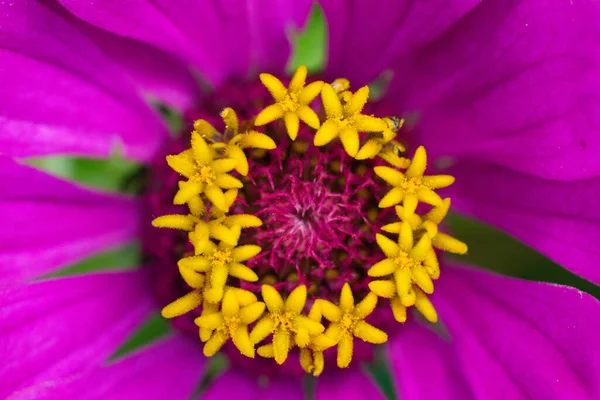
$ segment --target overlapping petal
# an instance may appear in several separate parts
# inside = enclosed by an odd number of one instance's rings
[[[470,400],[475,398],[464,375],[455,349],[450,338],[444,338],[423,327],[417,321],[413,320],[402,327],[402,331],[395,337],[390,340],[388,350],[388,359],[390,360],[396,388],[400,399],[407,400]]]
[[[55,11],[62,17],[66,19],[77,28],[79,32],[87,37],[113,61],[126,71],[133,80],[134,85],[138,87],[149,100],[158,100],[170,106],[181,109],[192,106],[201,97],[200,88],[195,78],[185,63],[168,53],[143,42],[119,36],[95,27],[77,18],[60,6],[56,6]]]
[[[398,68],[398,64],[406,62],[412,51],[439,36],[480,2],[479,0],[439,0],[431,1],[409,0],[385,0],[374,3],[362,0],[320,0],[326,17],[329,37],[326,73],[334,78],[342,76],[348,78],[357,87],[370,83],[384,71],[389,69]]]
[[[80,32],[76,25],[63,18],[45,3],[34,1],[21,1],[0,4],[0,85],[2,92],[0,99],[0,153],[18,157],[49,154],[74,154],[97,157],[110,155],[117,147],[129,157],[145,160],[150,158],[167,133],[157,114],[139,98],[137,90],[126,71],[107,56],[90,39]]]
[[[0,156],[0,249],[0,286],[30,279],[68,265],[97,252],[126,242],[137,235],[139,226],[139,210],[136,202],[132,199],[120,196],[96,193],[52,177],[31,167],[18,164],[10,159]]]
[[[195,343],[186,337],[176,336],[149,345],[123,359],[106,365],[98,366],[83,373],[50,381],[39,385],[30,387],[18,394],[17,398],[58,399],[80,398],[83,393],[88,400],[121,399],[143,399],[147,400],[186,399],[190,398],[201,379],[206,362]]]
[[[417,127],[421,140],[433,157],[467,155],[495,161],[514,169],[550,179],[579,179],[597,176],[600,172],[600,137],[597,133],[600,123],[600,3],[589,0],[558,0],[550,2],[543,0],[485,0],[439,38],[420,49],[408,66],[400,60],[389,94],[399,110],[419,112]]]
[[[211,0],[187,2],[137,0],[125,2],[114,0],[102,0],[91,3],[74,0],[60,0],[61,4],[78,17],[94,25],[120,35],[146,42],[177,56],[198,68],[201,75],[216,85],[231,77],[245,77],[249,71],[279,71],[285,66],[290,50],[286,33],[291,25],[302,26],[313,2],[308,0],[271,2],[266,0],[254,1],[239,0],[224,2]]]
[[[257,377],[253,378],[241,371],[229,370],[215,380],[202,395],[202,400],[217,400],[229,398],[233,398],[241,400],[277,400],[283,398],[293,400],[300,400],[304,398],[302,385],[300,380],[294,381],[282,378],[270,380],[267,385],[260,385]]]
[[[543,283],[523,281],[472,269],[446,266],[444,276],[438,283],[433,300],[443,322],[451,335],[464,371],[477,398],[494,399],[594,399],[600,397],[600,386],[597,378],[600,374],[600,348],[597,337],[600,321],[596,317],[600,312],[600,303],[591,296],[568,287]]]
[[[359,368],[354,367],[349,369],[339,370],[331,374],[326,374],[320,377],[317,383],[316,392],[316,400],[338,399],[355,400],[369,399],[372,400],[383,400],[384,397],[377,385],[364,371]]]
[[[498,227],[547,256],[554,261],[593,282],[600,283],[600,251],[597,246],[600,241],[600,210],[598,206],[600,198],[600,177],[564,182],[543,179],[484,162],[469,160],[462,160],[449,171],[456,177],[456,184],[447,190],[452,198],[452,205],[459,211]]]
[[[3,357],[3,362],[0,366],[0,398],[33,398],[18,393],[42,388],[46,385],[72,377],[104,362],[149,314],[154,305],[144,284],[142,270],[100,274],[89,274],[84,276],[42,281],[30,284],[0,288],[0,353]]]

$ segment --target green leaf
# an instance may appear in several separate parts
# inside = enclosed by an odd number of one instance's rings
[[[109,361],[113,361],[124,356],[153,342],[166,335],[170,330],[170,325],[158,312],[149,318],[124,342],[109,359]]]
[[[108,159],[91,159],[79,157],[65,156],[55,156],[32,158],[25,160],[26,163],[37,168],[47,172],[52,175],[104,191],[115,192],[123,191],[123,186],[127,179],[140,169],[140,165],[136,162],[122,158],[119,154],[115,154]]]
[[[556,283],[571,286],[600,298],[600,287],[595,285],[576,275],[524,244],[501,231],[482,222],[454,214],[450,214],[447,219],[452,235],[468,244],[469,250],[465,256],[452,256],[452,258],[460,262],[464,262],[503,274],[529,280]]]
[[[39,277],[38,279],[48,279],[76,275],[93,272],[97,272],[115,270],[121,270],[138,266],[140,262],[140,251],[138,243],[131,243],[117,248],[108,250],[91,256],[77,263],[64,268]]]
[[[371,363],[365,364],[365,373],[372,378],[379,387],[381,391],[388,400],[392,400],[397,399],[389,362],[385,352],[387,347],[383,346],[377,346],[375,354],[375,360]]]
[[[292,53],[291,60],[287,68],[288,73],[292,74],[300,65],[305,65],[310,73],[317,73],[323,70],[325,64],[325,60],[327,49],[327,29],[323,11],[320,5],[314,3],[310,16],[304,30],[292,33]]]

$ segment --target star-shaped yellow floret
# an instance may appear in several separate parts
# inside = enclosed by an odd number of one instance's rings
[[[349,283],[345,283],[342,289],[340,296],[339,306],[322,299],[317,300],[322,314],[331,324],[327,329],[325,334],[336,341],[338,346],[337,363],[338,367],[343,368],[348,367],[352,359],[353,351],[354,337],[359,338],[368,343],[379,344],[386,342],[388,338],[386,333],[364,321],[365,318],[372,313],[377,303],[377,297],[374,293],[370,292],[360,303],[355,306],[354,299]]]
[[[439,278],[439,265],[436,254],[432,247],[429,236],[424,233],[415,245],[413,232],[408,223],[403,221],[397,243],[382,234],[376,234],[376,240],[386,257],[372,266],[368,271],[368,275],[372,277],[384,277],[393,275],[396,286],[396,290],[401,299],[406,299],[405,305],[411,305],[411,290],[414,283],[427,294],[433,293],[433,280]]]
[[[457,254],[465,254],[468,249],[467,245],[463,242],[438,230],[438,226],[446,216],[449,210],[451,202],[450,198],[445,198],[440,205],[433,208],[428,212],[422,216],[414,213],[409,214],[405,208],[399,205],[394,208],[400,221],[383,226],[382,230],[389,233],[399,233],[403,222],[407,222],[413,231],[425,232],[429,235],[433,247],[445,251]]]
[[[190,242],[194,247],[195,254],[198,255],[206,252],[213,247],[212,239],[220,241],[232,246],[237,245],[241,232],[241,228],[257,227],[262,225],[262,221],[258,217],[248,214],[233,215],[217,217],[207,222],[203,220],[196,223],[194,230],[188,233],[188,237]]]
[[[433,190],[447,187],[454,183],[454,177],[447,175],[441,175],[423,176],[427,165],[427,156],[424,147],[420,146],[416,151],[408,169],[403,173],[396,169],[384,166],[378,166],[374,168],[376,174],[394,187],[383,197],[379,203],[379,208],[385,208],[394,206],[402,202],[406,210],[410,213],[414,213],[419,201],[435,206],[440,206],[442,203],[442,198]]]
[[[261,225],[262,221],[258,218],[252,215],[242,214],[235,216],[223,217],[207,221],[198,216],[190,214],[186,215],[166,215],[155,218],[152,222],[152,226],[163,228],[179,229],[189,232],[188,237],[195,250],[195,254],[200,254],[214,247],[210,239],[218,240],[230,245],[235,246],[241,233],[242,228]],[[235,222],[240,224],[232,224]]]
[[[229,108],[225,108],[221,113],[226,129],[224,135],[225,138],[230,138],[229,143],[216,143],[211,146],[216,149],[224,149],[226,157],[236,160],[237,164],[235,170],[243,176],[247,176],[249,169],[248,161],[243,149],[250,148],[268,150],[276,149],[276,143],[268,136],[263,133],[258,132],[254,130],[250,130],[239,134],[240,127],[237,115],[233,109]]]
[[[244,307],[257,302],[257,297],[252,292],[236,287],[226,286],[225,293],[230,291],[234,293],[240,307]],[[207,316],[208,314],[219,313],[220,303],[212,303],[204,300],[202,304],[202,311],[200,316]],[[199,327],[199,335],[202,342],[208,341],[212,335],[213,330],[205,327]]]
[[[405,148],[402,144],[395,140],[397,131],[402,127],[404,120],[396,117],[386,117],[381,120],[388,126],[384,131],[371,134],[366,142],[359,150],[355,157],[358,160],[371,159],[378,155],[383,159],[393,161],[389,164],[406,168],[409,164],[409,160],[398,156],[398,153],[405,151]]]
[[[215,159],[215,155],[205,140],[197,131],[191,133],[191,142],[192,148],[175,155],[166,156],[167,162],[172,169],[188,179],[179,183],[179,189],[174,199],[174,204],[184,204],[194,197],[202,194],[215,206],[225,212],[228,211],[227,203],[222,189],[235,189],[243,187],[240,181],[227,173],[236,167],[237,161],[231,158]]]
[[[248,326],[260,318],[266,308],[263,302],[254,302],[242,307],[234,291],[228,290],[224,295],[220,311],[206,314],[199,317],[195,320],[196,325],[201,329],[212,332],[204,347],[204,355],[208,357],[212,356],[218,352],[225,343],[231,338],[234,344],[242,354],[250,358],[254,358],[255,352],[254,345],[250,340]]]
[[[268,335],[273,334],[273,344],[265,345],[263,350],[259,349],[259,354],[268,354],[272,351],[275,361],[279,364],[283,364],[287,358],[289,351],[295,344],[302,349],[309,344],[311,335],[317,335],[325,332],[322,324],[302,315],[307,296],[306,286],[300,285],[291,292],[285,301],[274,287],[269,285],[262,285],[262,296],[269,312],[258,322],[252,331],[250,336],[252,343],[257,343],[265,339]]]
[[[255,282],[259,279],[254,271],[241,263],[259,254],[261,249],[258,245],[252,245],[232,246],[224,242],[220,242],[218,246],[212,246],[204,254],[183,258],[178,263],[178,267],[188,267],[197,272],[207,273],[210,278],[204,293],[204,297],[208,302],[217,303],[223,298],[226,283],[229,276],[242,280],[250,282]]]
[[[355,157],[359,151],[360,143],[359,132],[382,132],[388,129],[387,124],[381,119],[366,115],[361,114],[369,95],[369,90],[368,86],[361,87],[356,93],[344,92],[348,94],[346,97],[348,101],[343,104],[338,94],[332,86],[328,84],[324,84],[321,92],[321,96],[327,119],[321,126],[315,134],[314,141],[314,146],[322,146],[327,144],[339,137],[345,150],[350,156]]]
[[[398,295],[396,282],[393,277],[389,279],[373,281],[369,283],[369,289],[378,296],[389,299],[391,307],[395,320],[402,323],[406,321],[407,317],[407,307],[413,306],[430,322],[435,323],[438,319],[437,312],[425,293],[417,287],[412,287],[407,295],[401,297]]]
[[[271,74],[263,73],[259,75],[260,80],[269,91],[275,101],[275,103],[262,110],[257,116],[254,123],[257,126],[262,126],[279,119],[283,118],[289,137],[295,141],[299,131],[299,121],[301,120],[313,129],[318,129],[320,125],[319,116],[308,106],[319,94],[323,85],[323,81],[316,81],[305,86],[307,75],[307,68],[304,66],[299,66],[289,84],[287,89],[280,80]]]
[[[334,346],[337,344],[335,340],[324,334],[310,335],[309,344],[305,347],[300,349],[300,363],[304,371],[316,377],[322,373],[324,368],[324,356],[323,352],[329,348]],[[316,322],[321,323],[322,315],[319,305],[313,302],[313,306],[308,314],[308,318]]]

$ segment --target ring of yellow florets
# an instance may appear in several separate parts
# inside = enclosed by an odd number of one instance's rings
[[[423,147],[419,147],[411,160],[398,155],[405,149],[395,138],[404,121],[394,117],[382,118],[361,114],[370,94],[367,85],[352,94],[347,80],[339,79],[330,84],[319,81],[306,85],[307,69],[302,65],[293,76],[287,89],[275,76],[261,73],[260,78],[276,102],[258,113],[252,125],[259,127],[282,118],[291,140],[297,138],[300,120],[315,130],[313,145],[323,146],[339,138],[345,151],[357,161],[379,157],[391,165],[375,167],[374,172],[392,187],[379,202],[379,208],[395,207],[398,221],[381,228],[386,234],[376,233],[376,240],[385,257],[368,269],[368,275],[376,279],[369,283],[370,293],[356,305],[349,283],[344,284],[337,304],[319,298],[305,315],[307,287],[299,285],[284,299],[272,285],[262,285],[262,302],[251,292],[227,285],[228,276],[250,282],[258,281],[256,273],[242,263],[262,252],[258,245],[238,245],[242,229],[261,226],[262,220],[251,214],[228,214],[243,183],[229,173],[235,170],[244,177],[250,170],[244,148],[271,150],[277,146],[271,137],[254,130],[239,133],[240,124],[234,110],[227,108],[221,113],[225,126],[223,134],[203,119],[196,121],[191,136],[191,149],[166,157],[169,166],[184,177],[174,198],[174,204],[185,204],[190,212],[186,215],[164,215],[153,220],[153,226],[185,230],[196,254],[178,261],[180,274],[192,291],[163,308],[162,315],[166,318],[174,318],[202,306],[201,316],[195,319],[206,356],[213,356],[230,339],[243,355],[253,358],[256,353],[282,364],[293,347],[300,348],[300,364],[306,372],[318,376],[324,369],[324,350],[337,346],[337,365],[343,369],[351,363],[354,337],[377,345],[387,341],[387,334],[364,320],[375,310],[379,297],[388,299],[395,319],[405,323],[407,307],[414,306],[428,321],[437,322],[437,314],[427,295],[434,292],[433,282],[441,275],[435,249],[461,254],[467,251],[467,245],[437,230],[450,208],[450,199],[442,199],[434,190],[451,185],[455,179],[447,175],[424,176],[428,158]],[[326,118],[322,123],[310,104],[320,95]],[[423,215],[416,214],[419,202],[432,208]],[[273,340],[255,350],[255,346],[270,336]]]

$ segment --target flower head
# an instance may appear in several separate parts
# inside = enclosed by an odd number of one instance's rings
[[[426,156],[423,146],[418,148],[412,160],[407,159],[402,173],[392,156],[389,166],[382,165],[390,155],[387,144],[396,142],[401,122],[395,117],[379,118],[361,113],[368,99],[368,87],[350,93],[348,80],[340,79],[331,84],[306,84],[306,67],[300,67],[285,91],[279,79],[267,74],[260,75],[262,82],[279,103],[260,110],[254,124],[261,125],[275,121],[273,110],[288,107],[287,113],[298,111],[292,105],[307,89],[321,88],[322,109],[309,110],[325,121],[310,140],[314,123],[290,133],[289,114],[284,124],[287,135],[282,135],[280,125],[268,125],[264,134],[253,129],[252,120],[240,121],[232,107],[220,112],[226,129],[221,133],[204,120],[195,121],[191,139],[191,149],[179,154],[195,154],[196,164],[209,165],[226,160],[228,170],[241,174],[240,186],[228,187],[228,199],[217,204],[202,191],[184,199],[190,214],[157,217],[153,225],[186,230],[196,255],[180,258],[178,265],[183,279],[192,283],[195,290],[167,306],[163,315],[177,316],[196,307],[202,310],[197,322],[207,355],[212,355],[231,337],[242,355],[254,356],[254,345],[258,345],[258,354],[283,366],[293,351],[305,372],[318,375],[324,370],[325,351],[337,344],[337,367],[348,368],[353,357],[354,336],[370,344],[382,344],[388,339],[387,333],[364,320],[382,312],[387,302],[397,322],[406,322],[406,308],[413,306],[432,322],[438,321],[436,311],[427,297],[435,291],[433,281],[441,275],[436,249],[447,249],[464,254],[467,246],[440,233],[438,227],[448,212],[449,200],[442,200],[434,190],[453,184],[453,177],[445,175],[425,176]],[[233,319],[232,304],[224,304],[228,292],[230,303],[235,296],[227,288],[254,291],[266,306],[266,312],[253,326],[239,325],[239,315]],[[243,346],[235,343],[234,331],[240,327],[249,333],[250,347],[243,335]],[[372,152],[356,160],[362,136],[371,135],[362,146]],[[435,207],[420,215],[419,200]],[[167,155],[169,166],[181,174],[182,168]],[[244,151],[251,148],[263,150],[248,157]],[[383,259],[371,250],[375,243],[379,246]],[[398,203],[395,215],[384,208]],[[251,133],[239,134],[242,124]],[[394,188],[381,198],[388,184]],[[378,307],[378,296],[388,300]],[[175,195],[175,203],[179,203],[181,188]],[[309,293],[312,306],[306,306]]]
[[[505,251],[506,235],[469,235],[473,227],[448,212],[462,213],[498,228],[591,282],[600,283],[595,245],[600,237],[595,199],[600,191],[598,123],[598,3],[590,0],[454,1],[374,4],[368,1],[319,0],[328,30],[324,55],[328,65],[318,70],[301,67],[288,78],[290,39],[306,21],[312,0],[266,2],[32,1],[3,2],[0,6],[0,63],[3,94],[0,98],[0,322],[0,352],[8,362],[0,368],[0,398],[186,398],[236,398],[280,398],[302,393],[300,374],[317,375],[315,399],[382,397],[359,363],[378,361],[374,351],[385,352],[396,391],[403,400],[430,398],[560,398],[599,399],[598,301],[570,287],[536,282],[554,279],[549,269],[559,267],[513,241]],[[515,279],[460,265],[443,254],[467,255],[469,262],[492,261],[505,274],[519,263],[529,280]],[[150,331],[159,336],[153,315],[158,301],[172,328],[168,335],[129,352]],[[107,170],[84,183],[104,190],[93,190],[50,176],[40,168],[59,174],[67,180]],[[230,369],[219,375],[203,354],[228,356]],[[571,277],[559,281],[593,293],[596,287]],[[105,271],[97,267],[130,266],[139,261],[140,268]],[[448,231],[469,241],[472,252]],[[135,250],[128,243],[141,243],[141,258]]]

